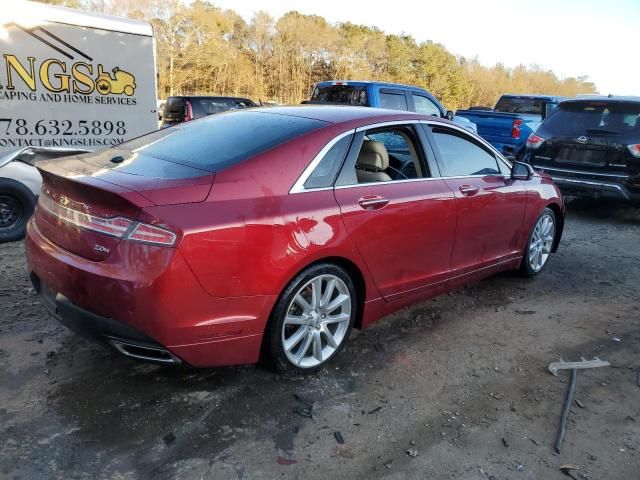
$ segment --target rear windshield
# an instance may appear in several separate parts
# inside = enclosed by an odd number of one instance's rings
[[[570,136],[589,134],[595,134],[614,135],[632,132],[640,134],[640,103],[606,102],[568,102],[559,104],[558,108],[543,122],[545,128],[555,135]]]
[[[495,110],[499,112],[531,114],[542,115],[544,110],[544,101],[540,99],[513,97],[501,97],[496,105]]]
[[[365,106],[369,105],[366,86],[336,85],[326,85],[324,86],[317,86],[312,94],[311,101],[315,103],[332,103],[354,105]]]
[[[216,172],[327,124],[319,120],[247,110],[208,117],[201,120],[185,123],[151,133],[122,144],[118,147],[131,151],[212,172]]]

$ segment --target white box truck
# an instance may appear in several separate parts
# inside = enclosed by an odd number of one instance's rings
[[[33,164],[38,160],[110,147],[157,129],[156,90],[156,76],[153,29],[147,22],[92,13],[26,1],[13,1],[0,11],[0,242],[22,238],[27,221],[33,211],[42,180]]]

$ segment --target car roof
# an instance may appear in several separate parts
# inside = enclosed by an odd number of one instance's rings
[[[561,96],[550,95],[538,94],[512,94],[509,93],[501,95],[501,98],[504,97],[520,98],[535,99],[548,99],[565,98]]]
[[[240,97],[226,96],[204,95],[174,95],[167,97],[167,99],[172,98],[185,98],[189,99],[193,98],[200,99],[220,99],[247,100],[251,100],[247,97]]]
[[[342,123],[362,120],[364,121],[378,118],[382,121],[420,119],[435,118],[442,120],[438,117],[431,117],[413,112],[366,107],[350,106],[346,105],[342,106],[328,105],[302,105],[298,106],[270,107],[250,109],[253,112],[260,112],[290,116],[318,120],[330,123]]]
[[[355,86],[374,85],[392,88],[401,88],[421,91],[426,92],[426,90],[420,87],[405,84],[384,82],[365,80],[330,80],[326,81],[322,81],[317,83],[317,85],[332,85],[337,83],[341,83],[347,85],[357,85]]]
[[[578,97],[564,100],[562,103],[573,102],[591,102],[595,101],[616,102],[625,102],[640,103],[640,96],[622,96],[610,95],[606,96],[602,95],[586,95]]]

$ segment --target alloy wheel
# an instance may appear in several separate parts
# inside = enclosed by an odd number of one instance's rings
[[[549,214],[545,214],[539,218],[532,235],[529,246],[529,265],[534,272],[538,272],[543,268],[547,261],[551,252],[552,247],[555,234],[555,222],[553,216]]]
[[[352,312],[352,301],[350,292],[345,282],[337,276],[329,274],[323,274],[313,278],[306,283],[296,292],[287,309],[282,330],[282,343],[285,354],[291,363],[300,368],[313,368],[323,363],[331,357],[346,339],[349,328]]]

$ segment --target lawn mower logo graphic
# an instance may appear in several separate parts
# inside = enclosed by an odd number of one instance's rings
[[[114,94],[121,94],[123,93],[128,96],[132,96],[136,87],[134,75],[131,74],[116,67],[112,69],[113,75],[104,72],[102,64],[98,64],[98,75],[96,79],[96,88],[99,93],[103,95]]]

